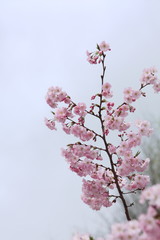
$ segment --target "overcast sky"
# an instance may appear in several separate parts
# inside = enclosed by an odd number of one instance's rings
[[[155,66],[160,71],[160,0],[154,0],[29,0],[0,0],[0,107],[1,111],[0,128],[0,239],[5,240],[70,240],[72,233],[77,230],[84,231],[98,232],[102,226],[105,230],[104,223],[97,213],[88,208],[80,199],[81,191],[81,179],[67,169],[68,167],[59,150],[72,140],[61,132],[51,132],[44,125],[43,120],[45,116],[50,117],[50,108],[45,102],[46,90],[51,86],[60,86],[76,101],[85,101],[89,103],[90,96],[94,94],[99,85],[100,66],[90,66],[86,61],[86,50],[94,50],[96,44],[104,40],[109,43],[112,49],[107,58],[107,81],[111,82],[117,103],[122,100],[122,92],[125,87],[131,86],[135,88],[139,86],[139,79],[144,68]],[[158,117],[157,105],[160,96],[153,94],[153,90],[148,90],[148,100],[143,99],[139,101],[136,116],[140,118],[154,115]],[[104,209],[103,213],[109,220],[114,209]]]

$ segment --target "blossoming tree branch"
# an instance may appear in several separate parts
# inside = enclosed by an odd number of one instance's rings
[[[52,109],[53,119],[45,119],[46,125],[52,130],[56,130],[56,125],[58,121],[62,126],[63,131],[67,134],[71,134],[78,138],[77,142],[68,144],[66,148],[62,150],[62,153],[68,163],[71,170],[83,178],[82,183],[82,200],[94,210],[98,210],[102,207],[109,207],[119,200],[122,202],[127,222],[122,224],[115,224],[112,228],[111,234],[105,240],[160,240],[160,185],[156,185],[144,190],[149,183],[149,176],[143,174],[149,164],[149,158],[143,159],[139,150],[136,149],[141,145],[142,137],[149,137],[152,131],[149,121],[138,120],[133,123],[127,121],[127,116],[135,112],[134,102],[141,97],[146,97],[145,88],[149,85],[153,88],[156,93],[160,92],[160,82],[157,77],[155,68],[145,69],[141,77],[139,89],[134,90],[130,86],[124,90],[124,101],[117,106],[111,99],[113,95],[110,83],[105,81],[105,75],[106,69],[105,62],[106,54],[111,50],[109,45],[104,41],[97,46],[94,52],[87,52],[87,59],[90,64],[101,64],[102,68],[102,73],[100,77],[100,92],[98,92],[91,97],[92,102],[88,110],[85,102],[75,103],[69,95],[59,87],[49,87],[46,97],[46,101]],[[149,203],[148,212],[142,215],[136,220],[131,220],[129,210],[133,203],[126,202],[125,196],[143,190],[140,201],[143,203],[147,199]],[[96,129],[90,128],[87,116],[96,118],[101,130],[99,133]],[[72,238],[75,240],[94,240],[94,238],[88,234],[82,235],[77,234]],[[116,134],[118,144],[109,141],[110,136],[114,132]]]

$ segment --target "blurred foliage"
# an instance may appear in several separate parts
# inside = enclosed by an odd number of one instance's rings
[[[155,184],[160,182],[160,121],[153,124],[154,130],[154,132],[149,139],[149,140],[144,142],[142,146],[142,150],[145,156],[150,158],[150,163],[149,168],[147,172],[150,177],[151,181],[151,185]]]
[[[157,184],[155,183],[160,183],[160,121],[154,121],[152,120],[150,121],[153,129],[153,134],[147,139],[143,142],[141,147],[142,153],[144,156],[144,158],[150,158],[150,162],[148,170],[144,173],[150,176],[150,185]],[[131,218],[135,219],[136,218],[143,212],[145,212],[146,208],[146,206],[145,204],[143,205],[139,203],[139,197],[140,193],[135,193],[137,194],[133,194],[127,197],[128,202],[132,203],[133,201],[134,205],[129,210]]]

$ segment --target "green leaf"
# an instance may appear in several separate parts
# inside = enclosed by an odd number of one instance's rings
[[[135,155],[134,157],[137,157],[140,153],[140,151],[138,151]]]
[[[94,238],[90,236],[90,240],[94,240]]]
[[[98,44],[97,45],[97,49],[100,50],[100,48]]]

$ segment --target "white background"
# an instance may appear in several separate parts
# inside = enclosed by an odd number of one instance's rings
[[[68,167],[60,153],[60,149],[70,142],[71,138],[66,136],[61,132],[51,132],[44,125],[43,120],[45,116],[50,117],[50,108],[45,102],[45,95],[49,86],[61,86],[76,101],[85,101],[89,103],[90,96],[94,94],[99,85],[100,66],[91,66],[86,61],[86,50],[94,50],[96,44],[104,40],[109,43],[112,49],[107,58],[107,81],[111,82],[115,95],[114,99],[118,102],[122,100],[122,92],[125,87],[131,86],[135,88],[139,86],[139,79],[144,68],[155,66],[160,71],[160,0],[154,0],[36,0],[0,0],[0,108],[1,112],[0,125],[0,239],[5,240],[70,240],[73,232],[79,231],[95,233],[107,231],[108,227],[97,213],[93,211],[80,200],[81,190],[81,179],[67,169]],[[139,109],[135,115],[139,118],[159,114],[159,96],[153,94],[153,90],[148,89],[148,99],[141,99],[138,104]],[[102,214],[111,222],[111,216],[114,212],[113,209],[105,209]]]

